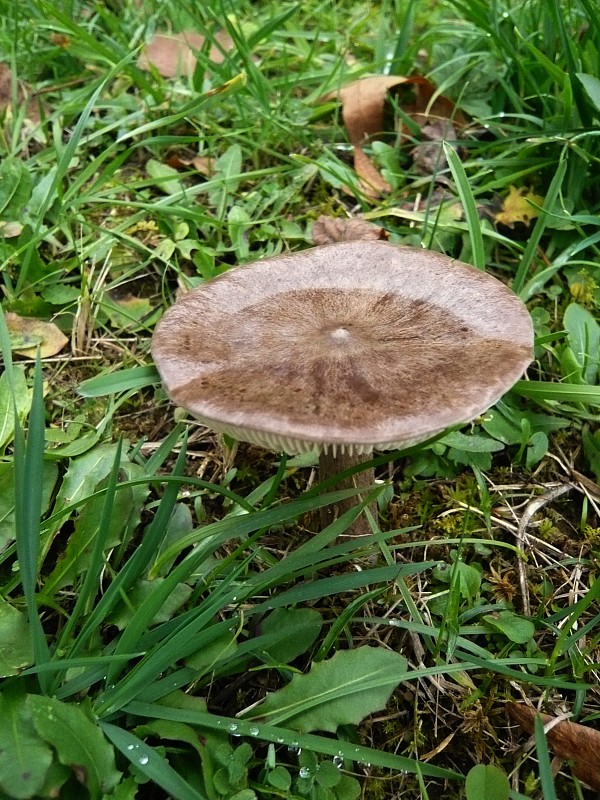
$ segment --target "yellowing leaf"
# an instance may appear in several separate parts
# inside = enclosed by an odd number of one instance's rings
[[[49,358],[60,352],[68,342],[67,338],[54,323],[46,322],[38,319],[22,317],[14,313],[8,312],[5,317],[15,354],[34,359],[39,345],[41,358]]]
[[[528,226],[531,220],[539,216],[539,212],[532,203],[539,206],[543,204],[544,198],[534,193],[532,189],[528,189],[525,187],[518,188],[514,186],[510,186],[508,195],[503,202],[501,211],[495,215],[494,219],[499,223],[507,226],[513,228],[516,223],[522,223]]]

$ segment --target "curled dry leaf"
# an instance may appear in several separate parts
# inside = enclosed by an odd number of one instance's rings
[[[551,728],[546,735],[548,746],[556,756],[571,761],[573,773],[582,781],[594,789],[600,791],[600,731],[586,726],[568,721],[561,721]],[[538,712],[533,708],[522,704],[510,703],[507,707],[510,717],[522,728],[529,733],[533,733],[535,716]],[[554,718],[546,714],[539,714],[545,725]]]
[[[206,38],[200,34],[192,31],[185,31],[177,34],[156,34],[145,47],[138,62],[138,66],[142,69],[149,70],[152,66],[164,77],[174,77],[178,75],[192,75],[196,67],[197,61],[195,53],[203,48]],[[226,31],[218,31],[214,36],[214,43],[211,47],[208,56],[209,60],[216,64],[222,63],[226,52],[233,49],[234,42]]]
[[[442,141],[455,141],[457,137],[455,129],[449,119],[437,119],[422,128],[421,132],[423,139],[411,152],[415,173],[422,175],[434,175],[447,167],[447,162],[442,145]]]
[[[382,227],[361,218],[344,219],[322,215],[313,224],[312,236],[315,244],[320,245],[353,240],[384,240],[388,238],[386,232]]]
[[[47,322],[34,318],[22,317],[9,311],[5,316],[6,322],[14,352],[18,355],[29,358],[35,358],[39,346],[41,358],[49,358],[60,352],[68,342],[67,338],[54,323]]]
[[[383,178],[376,167],[363,150],[363,145],[369,138],[383,130],[385,101],[389,90],[404,85],[410,88],[410,98],[399,103],[403,111],[422,128],[427,124],[432,124],[437,120],[453,120],[455,124],[464,124],[464,118],[449,99],[442,96],[435,97],[436,87],[427,79],[420,77],[386,76],[371,76],[350,83],[338,90],[325,95],[321,100],[330,100],[336,97],[341,101],[343,120],[351,143],[354,147],[354,158],[355,168],[360,180],[362,189],[367,196],[376,197],[385,192],[390,191],[390,186]]]
[[[215,159],[208,156],[187,156],[181,153],[173,153],[166,159],[166,163],[173,168],[183,170],[187,170],[191,168],[195,169],[198,173],[206,177],[210,177],[214,173]]]

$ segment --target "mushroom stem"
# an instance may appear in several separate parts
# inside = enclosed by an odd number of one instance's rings
[[[319,459],[319,478],[321,483],[338,475],[339,473],[370,459],[373,454],[357,454],[322,452]],[[357,504],[357,497],[353,496],[321,508],[321,527],[325,528],[341,515]],[[373,486],[374,480],[374,472],[372,468],[357,473],[339,482],[332,489],[337,490],[351,488],[363,488],[367,489]],[[366,516],[362,513],[346,531],[344,535],[355,536],[363,536],[372,533]],[[375,502],[368,507],[376,519],[377,506]]]

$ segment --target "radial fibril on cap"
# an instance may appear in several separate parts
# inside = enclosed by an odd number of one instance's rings
[[[358,452],[409,446],[454,424],[470,421],[494,404],[522,374],[532,357],[532,325],[524,305],[510,290],[492,276],[438,254],[376,241],[357,241],[319,247],[234,269],[182,297],[163,317],[153,337],[153,355],[171,398],[207,425],[242,440],[291,453],[316,448]]]

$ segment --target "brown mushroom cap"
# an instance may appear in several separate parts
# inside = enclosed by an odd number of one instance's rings
[[[153,335],[152,354],[170,397],[209,427],[244,441],[292,453],[316,448],[360,452],[409,446],[457,424],[470,421],[488,409],[518,380],[532,359],[534,329],[521,299],[494,277],[437,253],[374,241],[352,241],[313,248],[296,254],[276,257],[232,270],[182,297],[166,312]]]

